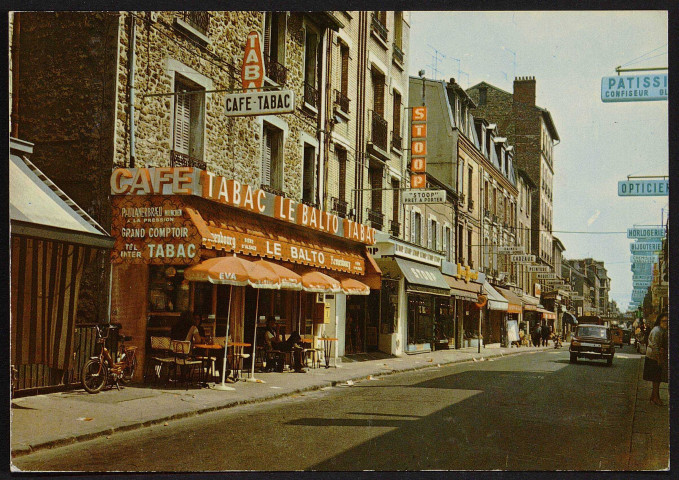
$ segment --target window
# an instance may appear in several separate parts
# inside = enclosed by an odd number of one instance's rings
[[[287,70],[285,67],[285,42],[287,14],[284,12],[265,12],[264,42],[263,51],[267,77],[281,85],[286,84]]]
[[[393,218],[393,222],[397,224],[399,223],[400,213],[400,182],[396,179],[392,179],[393,196],[392,211]]]
[[[472,184],[473,178],[473,167],[470,165],[468,168],[468,179],[467,177],[468,183],[468,190],[467,194],[470,205],[473,200],[472,198],[473,188]]]
[[[442,246],[447,261],[451,261],[450,237],[451,231],[450,227],[446,226],[445,226],[442,240],[443,244]]]
[[[185,162],[202,161],[203,157],[204,121],[204,103],[205,95],[198,93],[188,93],[206,90],[200,86],[180,75],[176,75],[175,82],[175,92],[181,93],[175,96],[174,137],[174,153],[173,160],[177,157]]]
[[[412,211],[411,214],[411,243],[415,243],[421,245],[422,241],[422,218],[420,212]]]
[[[346,199],[346,195],[347,157],[347,152],[345,149],[336,147],[336,153],[339,165],[339,200],[344,202]]]
[[[268,186],[282,192],[283,184],[283,131],[266,123],[263,128],[262,169],[261,180],[262,185]]]
[[[436,232],[437,236],[436,246],[435,250],[440,251],[444,250],[443,249],[443,238],[442,240],[443,234],[443,226],[437,222],[436,226],[437,228]]]
[[[393,93],[393,106],[392,111],[393,115],[392,130],[392,147],[400,150],[402,149],[401,128],[401,96],[398,91],[394,90]]]
[[[320,35],[307,25],[305,31],[305,46],[304,69],[304,102],[315,109],[318,109],[319,97],[318,93],[319,91],[318,85],[319,81],[319,57],[320,51],[319,47],[320,39]]]
[[[315,147],[305,143],[303,155],[304,155],[303,176],[303,200],[310,203],[315,203],[315,172],[316,156]]]
[[[427,231],[428,237],[427,244],[427,248],[434,249],[435,249],[436,245],[435,246],[436,236],[435,230],[436,228],[436,222],[432,219],[429,223]]]
[[[458,239],[456,257],[457,255],[457,262],[462,263],[464,263],[463,254],[463,227],[462,225],[458,225]]]
[[[403,47],[402,42],[402,32],[403,16],[403,12],[399,11],[394,11],[394,45],[400,49],[404,48]]]
[[[384,118],[385,109],[384,106],[384,98],[385,76],[377,69],[373,68],[371,72],[373,91],[373,109],[380,117]]]
[[[340,41],[340,89],[337,93],[336,103],[341,111],[345,113],[349,113],[349,104],[350,102],[348,97],[349,71],[349,47]]]
[[[484,181],[484,208],[489,211],[490,211],[489,197],[489,186],[488,181]]]
[[[472,237],[472,230],[468,230],[467,241],[467,264],[471,267],[473,267],[472,246],[473,246]]]

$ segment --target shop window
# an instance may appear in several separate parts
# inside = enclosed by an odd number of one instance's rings
[[[281,192],[283,185],[283,131],[269,124],[265,123],[263,129],[262,169],[262,176],[261,181],[262,185],[270,187]]]
[[[203,161],[204,117],[204,103],[205,95],[195,92],[204,91],[203,87],[177,74],[175,78],[175,90],[178,94],[175,97],[173,157],[173,163],[177,161],[184,165],[190,165],[191,161]]]
[[[153,313],[156,312],[185,312],[189,310],[190,287],[188,281],[184,280],[183,270],[173,266],[163,266],[151,265],[149,268],[149,311]]]
[[[303,184],[303,201],[310,203],[314,203],[315,197],[315,180],[316,150],[314,146],[305,143],[304,146]]]
[[[398,295],[399,285],[398,280],[393,280],[384,278],[382,279],[381,300],[381,315],[380,330],[382,334],[390,334],[395,332],[397,328],[398,318]]]

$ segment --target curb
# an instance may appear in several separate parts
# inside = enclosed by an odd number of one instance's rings
[[[315,384],[288,392],[276,393],[266,396],[255,398],[249,398],[237,401],[232,401],[221,405],[199,409],[194,411],[179,413],[156,419],[114,427],[109,427],[103,430],[75,436],[53,440],[34,445],[28,445],[15,448],[11,450],[11,458],[23,456],[42,450],[60,447],[91,440],[116,433],[131,431],[164,423],[173,420],[177,420],[214,412],[242,405],[261,403],[302,393],[320,390],[327,387],[335,387],[348,381],[357,382],[367,380],[371,377],[382,377],[402,373],[427,369],[439,365],[443,366],[448,365],[474,362],[474,355],[480,355],[475,352],[469,354],[471,358],[451,360],[423,365],[417,365],[399,370],[392,368],[388,371],[380,372],[339,380],[328,381],[323,384]],[[541,346],[539,350],[525,351],[515,351],[487,356],[488,358],[499,357],[500,358],[543,351],[550,348]]]

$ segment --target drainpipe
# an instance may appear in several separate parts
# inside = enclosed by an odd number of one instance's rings
[[[14,20],[11,51],[12,57],[12,106],[11,119],[12,129],[11,133],[12,137],[17,138],[19,137],[19,123],[18,119],[19,115],[19,65],[20,43],[20,12],[14,12]]]
[[[128,69],[129,87],[129,116],[130,138],[130,168],[135,168],[135,124],[134,120],[135,110],[134,106],[135,100],[135,88],[134,84],[135,66],[136,34],[136,22],[133,14],[130,12],[130,46],[128,55],[129,63]]]

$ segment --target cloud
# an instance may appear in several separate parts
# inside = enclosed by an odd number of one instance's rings
[[[599,216],[601,212],[598,209],[594,214],[587,222],[588,226],[590,226],[596,221]]]

